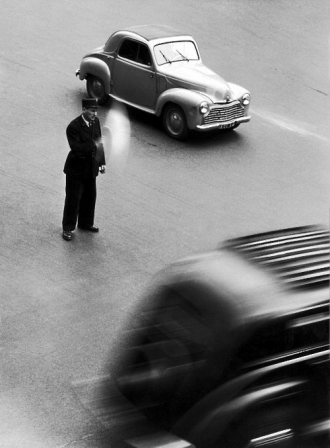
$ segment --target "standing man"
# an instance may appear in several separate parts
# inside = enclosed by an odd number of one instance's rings
[[[106,166],[99,119],[97,117],[97,113],[98,103],[96,99],[82,99],[82,114],[72,121],[68,126],[66,130],[67,137],[70,147],[70,151],[65,162],[64,171],[66,175],[66,195],[64,207],[62,226],[63,226],[63,238],[67,241],[72,240],[72,233],[75,229],[78,220],[78,227],[85,230],[93,232],[98,232],[99,228],[94,225],[94,217],[96,198],[96,178],[99,172],[105,173]]]

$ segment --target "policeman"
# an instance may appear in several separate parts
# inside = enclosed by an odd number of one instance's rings
[[[78,221],[78,227],[85,230],[93,232],[98,232],[99,228],[94,225],[94,216],[97,192],[96,189],[96,178],[99,172],[103,174],[106,169],[104,150],[99,119],[97,115],[98,103],[96,99],[82,99],[82,114],[73,120],[68,126],[66,130],[67,139],[70,147],[70,151],[65,162],[64,171],[66,175],[66,193],[62,223],[63,231],[62,237],[67,241],[72,240],[72,233],[75,229]]]

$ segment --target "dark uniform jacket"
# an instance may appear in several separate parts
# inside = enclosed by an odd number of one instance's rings
[[[105,159],[103,144],[101,140],[101,131],[99,119],[96,117],[93,124],[88,126],[81,115],[69,124],[66,130],[67,138],[71,149],[67,157],[64,168],[64,173],[67,175],[82,179],[97,176],[99,172],[99,167],[106,164]]]

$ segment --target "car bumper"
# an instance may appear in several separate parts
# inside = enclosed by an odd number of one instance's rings
[[[197,130],[202,131],[208,131],[214,129],[229,129],[235,127],[235,126],[245,122],[249,122],[251,120],[251,116],[246,116],[238,118],[232,120],[221,122],[216,122],[198,125],[196,127]]]

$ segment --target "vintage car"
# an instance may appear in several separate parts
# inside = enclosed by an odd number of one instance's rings
[[[129,446],[138,447],[254,448],[260,447],[303,448],[328,447],[330,426],[329,409],[329,231],[318,226],[306,226],[243,237],[228,241],[215,250],[181,260],[168,267],[158,275],[145,296],[140,300],[129,324],[126,341],[122,344],[121,357],[114,375],[119,390],[157,429],[154,433],[131,440]]]
[[[104,45],[93,50],[84,56],[76,73],[80,80],[86,80],[88,96],[97,98],[101,105],[109,96],[124,103],[162,118],[165,131],[174,139],[183,140],[187,138],[189,130],[206,131],[213,129],[234,129],[242,123],[250,120],[249,110],[250,93],[244,88],[226,81],[203,64],[195,40],[190,36],[179,32],[167,26],[132,26],[126,30],[114,32]]]

